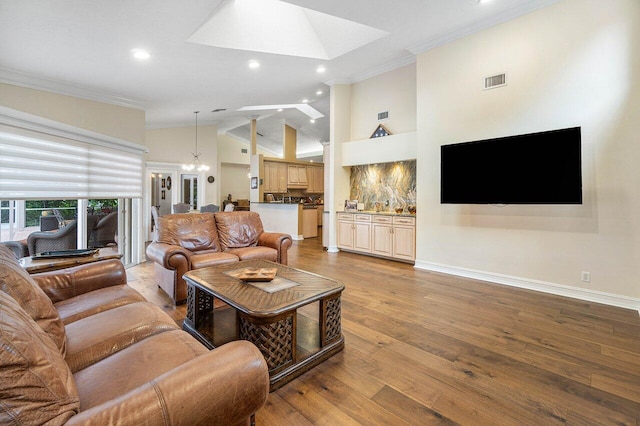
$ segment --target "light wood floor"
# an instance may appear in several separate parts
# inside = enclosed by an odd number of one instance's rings
[[[256,418],[258,425],[439,424],[483,425],[640,425],[640,320],[638,312],[477,281],[417,270],[410,265],[353,254],[323,252],[318,239],[309,239],[295,243],[289,252],[289,265],[340,280],[347,285],[342,297],[342,323],[346,344],[343,351],[271,394]],[[175,309],[153,283],[153,266],[148,263],[128,269],[130,284],[181,322],[186,312],[184,305]]]

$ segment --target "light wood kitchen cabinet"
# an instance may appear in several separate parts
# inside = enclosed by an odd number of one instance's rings
[[[288,164],[288,172],[287,183],[289,188],[308,188],[307,165],[302,165]]]
[[[306,192],[311,193],[324,193],[324,166],[311,166],[311,165],[307,167],[308,188]]]
[[[264,170],[263,193],[282,193],[287,192],[287,164],[283,163],[271,162],[264,161]]]
[[[318,234],[317,209],[302,209],[303,233],[303,238],[310,238],[317,237]]]
[[[365,253],[371,252],[371,215],[363,214],[345,214],[339,213],[337,222],[338,230],[337,236],[338,238],[337,244],[339,248],[347,249]]]
[[[415,261],[415,217],[384,215],[368,215],[345,213],[339,213],[337,218],[338,228],[338,248],[355,251],[405,261]],[[369,224],[364,220],[369,217]],[[357,227],[358,223],[366,225]],[[361,222],[356,222],[359,216]]]
[[[416,243],[415,238],[415,217],[393,217],[392,257],[405,260],[415,261],[415,247]]]
[[[376,216],[373,218],[372,237],[373,242],[372,247],[372,253],[383,256],[392,257],[393,233],[393,218],[390,216]]]
[[[409,217],[376,216],[373,218],[372,243],[372,253],[382,256],[412,261],[415,260],[415,218]]]

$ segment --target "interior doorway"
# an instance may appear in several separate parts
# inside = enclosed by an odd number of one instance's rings
[[[181,177],[182,184],[181,185],[182,189],[182,193],[181,202],[189,204],[192,210],[196,210],[199,208],[198,203],[198,175],[192,174],[182,174]]]
[[[172,171],[160,171],[151,173],[151,206],[155,206],[161,216],[171,213],[172,201],[172,194],[175,189],[172,180]]]

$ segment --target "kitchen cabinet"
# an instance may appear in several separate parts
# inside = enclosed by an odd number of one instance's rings
[[[415,238],[415,217],[393,217],[393,228],[392,257],[410,261],[415,261],[415,247],[416,243]]]
[[[392,257],[393,231],[393,218],[390,216],[377,216],[373,218],[372,237],[373,242],[372,247],[372,253],[383,256]]]
[[[317,237],[317,229],[318,225],[317,218],[317,208],[303,208],[302,213],[302,230],[303,238],[310,238]]]
[[[263,193],[282,193],[287,192],[287,164],[283,163],[264,161]]]
[[[288,164],[288,168],[287,183],[288,188],[308,188],[307,165]]]
[[[365,214],[354,214],[338,213],[337,223],[338,231],[337,235],[338,239],[337,244],[339,248],[347,249],[365,253],[371,252],[371,215]]]
[[[311,166],[307,166],[307,170],[308,186],[306,192],[311,193],[324,193],[324,166],[313,166],[309,165]]]
[[[411,217],[376,216],[373,218],[372,233],[372,253],[377,255],[411,261],[415,260],[415,218]]]
[[[338,231],[338,247],[347,250],[404,261],[415,262],[415,217],[378,214],[370,215],[366,214],[338,213],[337,221]]]

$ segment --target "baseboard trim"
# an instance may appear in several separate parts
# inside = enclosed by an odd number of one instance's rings
[[[626,296],[592,290],[573,287],[560,284],[529,279],[506,275],[458,267],[422,261],[416,261],[414,267],[420,269],[464,277],[504,285],[532,290],[592,302],[604,304],[617,307],[636,310],[640,315],[640,299]]]

